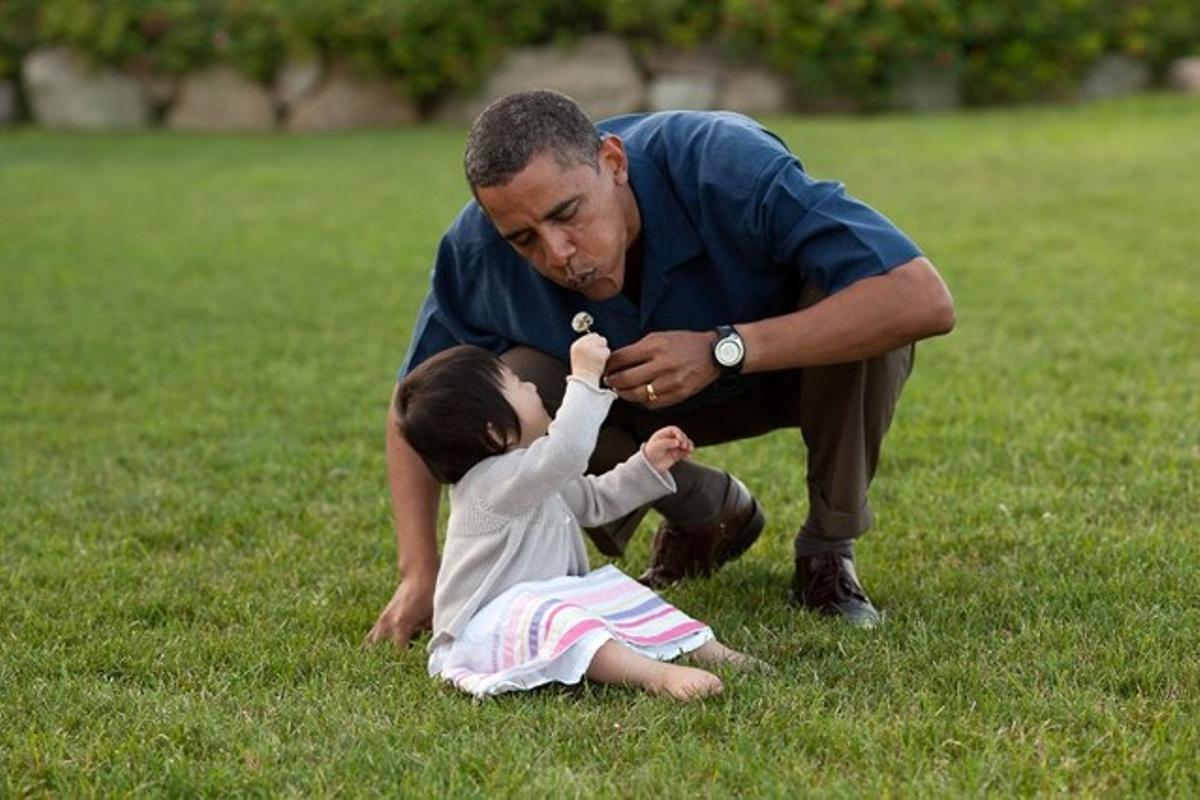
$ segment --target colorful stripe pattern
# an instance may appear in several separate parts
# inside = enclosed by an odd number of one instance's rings
[[[642,585],[609,564],[582,577],[567,577],[515,586],[482,609],[459,640],[454,643],[441,671],[442,677],[476,696],[493,692],[489,687],[526,676],[532,686],[547,680],[538,680],[538,669],[562,657],[576,645],[588,642],[587,661],[604,640],[617,639],[654,658],[667,651],[674,657],[683,650],[669,647],[708,630],[705,624],[687,616]]]

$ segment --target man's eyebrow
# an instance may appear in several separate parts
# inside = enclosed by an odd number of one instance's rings
[[[575,195],[559,203],[543,216],[541,221],[551,220],[556,218],[563,214],[569,207],[580,199],[583,195]],[[503,238],[510,242],[527,232],[529,228],[522,228],[511,232],[503,234]]]

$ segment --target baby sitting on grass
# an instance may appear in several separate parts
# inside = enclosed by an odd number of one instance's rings
[[[616,395],[598,384],[610,351],[604,338],[591,332],[573,343],[567,389],[558,414],[552,422],[534,385],[520,380],[502,361],[484,349],[463,345],[444,351],[409,373],[396,394],[399,430],[439,481],[450,484],[450,516],[435,594],[429,672],[478,697],[533,688],[547,683],[576,684],[585,676],[591,681],[629,685],[684,701],[719,693],[723,688],[720,678],[705,670],[666,662],[688,652],[697,665],[760,663],[719,643],[708,625],[692,619],[611,565],[590,572],[580,527],[605,524],[676,489],[668,468],[691,454],[692,443],[677,426],[658,429],[634,456],[602,476],[583,475],[600,428]]]

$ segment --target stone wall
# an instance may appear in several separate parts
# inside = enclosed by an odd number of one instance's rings
[[[660,51],[639,59],[621,38],[594,34],[566,48],[551,45],[513,50],[500,62],[476,94],[452,97],[421,114],[396,82],[359,77],[344,64],[311,59],[285,63],[270,82],[252,81],[225,64],[180,78],[94,67],[64,48],[42,48],[27,55],[22,65],[20,82],[0,80],[0,126],[16,120],[23,106],[36,124],[55,129],[133,129],[159,126],[185,131],[319,131],[409,124],[427,119],[461,124],[471,121],[490,101],[515,90],[539,87],[554,88],[573,97],[596,118],[643,110],[724,108],[754,115],[778,114],[803,108],[805,92],[764,67],[729,62],[714,46],[689,51]],[[957,72],[943,69],[915,69],[894,79],[893,103],[898,108],[916,111],[946,110],[961,104]],[[1097,99],[1139,91],[1150,83],[1147,66],[1126,57],[1111,56],[1098,61],[1079,89],[1079,99]],[[1168,74],[1169,85],[1182,92],[1200,93],[1200,62],[1194,58],[1176,61]]]
[[[669,54],[639,60],[621,38],[605,35],[587,36],[567,48],[550,45],[517,49],[507,54],[476,93],[451,98],[421,114],[396,83],[355,75],[346,65],[314,59],[285,63],[271,82],[254,82],[223,64],[180,78],[93,67],[65,48],[43,48],[28,54],[22,66],[22,89],[33,121],[41,126],[62,129],[122,129],[160,126],[185,131],[316,131],[409,124],[427,119],[466,124],[496,97],[525,88],[547,87],[568,93],[596,118],[637,111],[667,108],[727,108],[755,114],[781,113],[790,109],[788,88],[782,78],[762,68],[725,63],[712,53]],[[14,118],[16,111],[16,87],[0,83],[0,122]]]

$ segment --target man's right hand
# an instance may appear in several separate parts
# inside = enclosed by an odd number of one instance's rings
[[[434,582],[415,578],[405,578],[401,582],[387,605],[366,637],[364,644],[374,644],[384,641],[399,645],[407,646],[416,635],[431,628]]]

